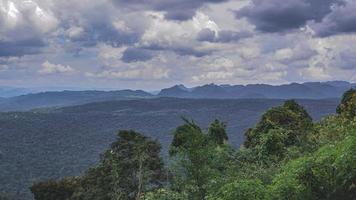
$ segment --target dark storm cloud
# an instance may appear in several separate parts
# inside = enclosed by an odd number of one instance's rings
[[[356,2],[354,1],[348,1],[344,4],[334,8],[332,12],[326,16],[325,17],[320,23],[315,23],[311,25],[312,27],[315,31],[318,36],[323,37],[334,35],[342,33],[352,33],[356,32]]]
[[[178,20],[182,21],[183,20],[187,20],[191,18],[195,15],[196,10],[202,6],[207,3],[220,3],[230,1],[228,0],[153,0],[149,1],[145,0],[112,0],[119,6],[129,6],[134,7],[140,9],[149,9],[158,11],[162,11],[166,12],[165,16],[167,19]]]
[[[286,0],[282,1],[278,0],[252,0],[252,4],[247,6],[236,12],[236,16],[239,18],[246,17],[248,21],[256,26],[256,29],[262,32],[280,32],[298,28],[306,24],[308,21],[313,20],[316,22],[320,22],[324,16],[331,12],[331,6],[336,3],[338,4],[342,4],[341,0]]]
[[[204,30],[200,31],[197,37],[198,42],[199,41],[203,41],[216,42],[226,43],[234,41],[237,41],[244,38],[251,37],[252,35],[252,33],[248,32],[243,32],[227,31],[223,30],[218,32],[217,36],[216,36],[215,32],[210,29],[202,29]]]
[[[170,51],[182,56],[188,56],[201,57],[212,54],[212,50],[198,50],[193,47],[184,47],[166,46],[155,45],[151,45],[149,46],[145,46],[141,48],[153,51]]]
[[[146,61],[152,59],[153,55],[150,51],[146,49],[134,48],[129,48],[125,50],[121,59],[123,61],[127,63],[142,61]]]
[[[17,41],[6,41],[0,40],[0,57],[20,57],[26,55],[37,54],[41,52],[41,48],[45,46],[46,45],[44,41],[36,38],[32,39],[29,39]]]

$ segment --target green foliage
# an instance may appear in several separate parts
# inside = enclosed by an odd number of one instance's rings
[[[308,135],[308,139],[310,143],[312,143],[314,149],[316,149],[323,145],[329,144],[333,144],[340,141],[346,137],[346,136],[351,134],[355,129],[356,131],[356,118],[350,120],[341,116],[330,116],[325,118],[319,122],[315,124],[314,129],[314,133]]]
[[[289,146],[294,145],[300,141],[305,135],[307,131],[312,128],[312,119],[303,107],[299,105],[293,100],[290,100],[285,102],[282,106],[273,108],[269,110],[263,115],[261,120],[254,128],[250,129],[245,133],[246,137],[246,140],[244,144],[245,148],[252,148],[260,145],[263,140],[263,135],[267,134],[270,130],[275,129],[282,129],[286,131],[286,136],[283,142],[285,146]]]
[[[34,196],[35,200],[67,200],[73,195],[74,191],[78,188],[80,183],[80,179],[78,178],[66,178],[58,181],[52,180],[37,183],[30,187],[31,192],[35,195]]]
[[[266,192],[267,192],[261,181],[257,180],[242,180],[240,181],[235,181],[231,183],[229,183],[225,185],[216,193],[215,193],[207,198],[209,200],[263,200],[267,198]]]
[[[171,169],[174,178],[171,180],[172,186],[176,191],[181,191],[188,196],[188,199],[197,200],[204,199],[210,188],[214,188],[214,181],[217,177],[221,177],[223,175],[229,161],[229,152],[230,148],[222,144],[218,145],[217,141],[211,137],[214,131],[221,133],[226,133],[225,126],[217,120],[210,126],[215,130],[209,129],[211,130],[207,135],[193,122],[185,120],[185,124],[178,127],[174,133],[174,138],[171,147],[171,157],[173,162]]]
[[[356,180],[356,159],[355,155],[356,149],[356,129],[354,129],[352,135],[347,136],[345,139],[335,145],[326,145],[310,156],[305,156],[292,161],[282,168],[282,172],[276,176],[270,189],[274,199],[353,199],[356,195],[356,190],[355,186]]]
[[[340,104],[337,108],[337,113],[344,117],[350,119],[354,119],[352,118],[356,117],[356,90],[352,89],[351,89],[344,93],[344,94]]]
[[[208,131],[208,136],[209,140],[210,140],[219,145],[227,144],[228,138],[226,130],[226,124],[223,122],[221,122],[217,119],[216,118],[212,124],[211,122],[211,124]]]
[[[73,197],[74,200],[84,200],[97,199],[106,200],[116,199],[125,200],[140,199],[144,192],[150,190],[154,189],[160,186],[164,180],[164,173],[163,162],[160,156],[160,152],[161,146],[156,142],[134,131],[120,131],[118,135],[118,140],[112,144],[110,149],[103,154],[102,162],[100,165],[94,168],[90,169],[82,179],[81,186],[76,192]]]
[[[183,118],[185,122],[185,124],[178,127],[175,129],[174,134],[173,140],[170,146],[170,153],[169,151],[170,156],[173,156],[180,151],[185,150],[187,150],[204,145],[205,139],[206,139],[200,127],[193,122]]]
[[[184,200],[188,199],[188,198],[187,194],[180,192],[182,193],[177,192],[167,189],[160,189],[150,192],[148,192],[145,196],[145,200]]]

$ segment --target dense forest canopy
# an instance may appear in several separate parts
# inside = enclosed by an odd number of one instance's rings
[[[327,117],[318,122],[313,123],[309,115],[302,106],[291,100],[287,101],[281,106],[269,109],[255,126],[246,132],[247,139],[244,145],[238,150],[232,148],[227,142],[226,125],[218,120],[213,121],[207,132],[202,129],[192,120],[184,119],[184,124],[176,128],[169,152],[169,162],[164,166],[163,161],[160,157],[160,146],[158,142],[133,131],[120,131],[117,139],[103,155],[100,164],[88,170],[83,176],[68,178],[56,181],[52,180],[36,183],[31,188],[36,200],[88,200],[92,199],[107,200],[175,200],[186,199],[197,200],[276,199],[356,199],[356,112],[356,90],[349,90],[344,95],[335,115]]]

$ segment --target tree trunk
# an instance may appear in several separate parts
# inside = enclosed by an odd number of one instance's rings
[[[138,190],[136,198],[136,200],[140,200],[141,198],[142,193],[143,181],[143,159],[141,155],[139,159],[139,164],[138,179],[139,183],[138,184]]]

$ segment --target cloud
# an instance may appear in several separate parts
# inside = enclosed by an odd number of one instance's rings
[[[120,7],[130,7],[133,9],[144,10],[161,11],[165,13],[165,18],[171,20],[175,20],[182,21],[191,19],[195,15],[197,10],[204,5],[207,4],[227,2],[229,0],[193,0],[195,1],[187,0],[154,0],[150,1],[140,0],[129,0],[131,1],[123,0],[112,0],[116,5]]]
[[[241,18],[245,17],[251,23],[256,26],[256,29],[262,32],[280,32],[287,31],[299,28],[305,25],[308,21],[312,20],[318,22],[322,20],[324,16],[331,12],[331,6],[336,3],[341,3],[341,0],[284,0],[282,4],[280,0],[252,0],[252,3],[236,12],[237,18]]]
[[[37,81],[38,75],[62,73],[74,76],[58,76],[63,82],[68,81],[72,84],[90,84],[97,86],[98,82],[107,86],[118,85],[129,88],[133,84],[148,88],[147,82],[156,86],[182,83],[194,85],[214,82],[235,84],[264,82],[273,84],[294,81],[306,81],[332,79],[355,80],[356,48],[349,44],[356,43],[355,20],[355,0],[286,0],[282,3],[277,0],[153,0],[94,0],[45,1],[39,0],[0,0],[0,63],[2,71],[1,75],[15,84],[19,82],[42,85],[53,82],[50,76],[43,76]]]
[[[199,57],[211,54],[211,49],[208,50],[200,48],[202,44],[198,41],[196,39],[199,33],[204,29],[208,29],[216,33],[219,31],[218,25],[213,21],[205,14],[198,11],[195,16],[190,20],[179,22],[181,21],[174,21],[166,20],[161,13],[149,13],[148,16],[150,20],[149,26],[142,36],[139,42],[139,46],[146,49],[162,51],[172,51],[180,55],[191,55]]]
[[[150,60],[153,56],[152,52],[149,51],[149,50],[137,48],[129,48],[124,51],[121,59],[125,62],[130,63],[130,62],[145,61]]]
[[[241,39],[252,37],[253,33],[247,31],[243,31],[239,32],[233,31],[224,30],[217,32],[213,31],[210,29],[203,29],[198,33],[197,40],[199,41],[218,42],[226,43],[231,42],[235,42]]]
[[[56,29],[58,25],[58,20],[50,10],[44,9],[39,4],[34,1],[15,1],[3,0],[0,4],[0,49],[1,47],[0,57],[21,56],[29,54],[36,54],[40,53],[42,48],[47,45],[45,39],[48,34]]]
[[[355,24],[356,18],[356,2],[353,0],[346,0],[344,4],[332,7],[332,11],[323,18],[321,22],[316,23],[314,22],[310,23],[310,25],[315,32],[317,36],[325,37],[344,33],[355,33],[356,31],[356,22]]]
[[[43,63],[41,67],[43,67],[37,72],[42,75],[57,74],[70,74],[74,72],[75,70],[71,67],[68,64],[67,66],[59,64],[53,64],[48,61],[47,61]]]
[[[36,54],[40,53],[42,48],[46,46],[45,42],[42,39],[38,38],[28,38],[30,39],[18,40],[0,40],[0,49],[1,49],[0,53],[0,57],[14,57],[12,56],[20,57],[26,55]]]

